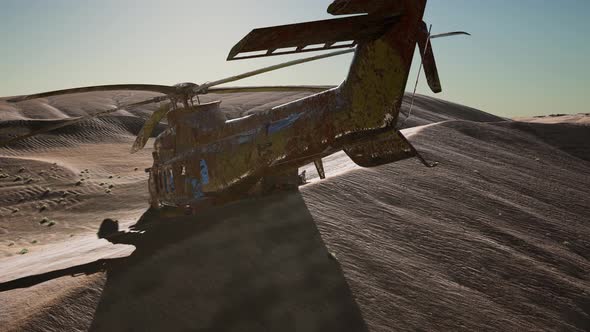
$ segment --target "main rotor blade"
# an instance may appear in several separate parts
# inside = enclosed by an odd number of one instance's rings
[[[88,92],[109,91],[125,90],[132,91],[150,91],[170,95],[178,91],[177,87],[172,86],[145,84],[120,84],[118,85],[109,85],[93,86],[77,88],[59,90],[23,96],[16,97],[6,100],[9,102],[17,102],[60,95]],[[236,81],[261,74],[276,70],[309,62],[345,54],[354,52],[355,48],[315,56],[291,61],[263,68],[253,71],[207,83],[193,88],[195,95],[205,91],[211,87]]]
[[[333,88],[336,86],[253,86],[251,87],[221,87],[208,89],[208,93],[213,93],[220,94],[229,93],[252,92],[313,92],[320,92],[328,90]]]
[[[134,91],[147,91],[156,92],[164,94],[169,94],[175,91],[174,87],[162,85],[142,84],[120,84],[116,85],[107,85],[83,87],[59,90],[35,94],[17,97],[6,100],[9,102],[19,102],[34,99],[43,98],[60,95],[88,92],[109,91],[125,90]]]
[[[213,82],[209,82],[196,87],[193,91],[196,93],[207,90],[208,88],[219,85],[236,81],[272,71],[309,62],[345,54],[355,52],[356,48],[349,49],[305,58],[291,61],[271,66],[248,72],[238,75],[218,80]]]
[[[50,125],[46,127],[31,132],[8,140],[0,142],[0,147],[3,147],[13,143],[19,141],[29,138],[33,136],[49,132],[61,128],[68,126],[98,117],[107,115],[123,109],[128,108],[139,106],[162,101],[169,98],[165,96],[160,96],[144,101],[126,105],[112,109],[99,112],[94,114],[66,120],[66,121],[58,124]]]
[[[131,149],[132,154],[137,152],[142,149],[147,143],[154,129],[157,125],[162,119],[170,110],[172,106],[172,103],[168,103],[170,104],[162,105],[156,112],[152,113],[151,117],[147,120],[142,128],[138,134],[134,143]]]
[[[443,33],[432,35],[431,34],[430,39],[434,39],[439,38],[452,36],[461,35],[466,35],[471,36],[471,34],[463,31],[454,31],[456,32],[451,32]]]

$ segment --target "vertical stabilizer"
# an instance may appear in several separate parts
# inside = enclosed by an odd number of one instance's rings
[[[418,37],[418,32],[422,25],[422,20],[426,3],[426,0],[406,0],[402,1],[383,1],[383,3],[397,3],[395,9],[401,9],[398,22],[378,38],[359,42],[348,76],[342,87],[343,94],[350,101],[351,111],[352,130],[362,130],[378,128],[395,123],[399,113]]]

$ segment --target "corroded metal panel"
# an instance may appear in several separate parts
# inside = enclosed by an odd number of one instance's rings
[[[405,1],[404,14],[400,16],[399,22],[381,37],[375,41],[359,44],[348,76],[342,87],[343,94],[348,97],[351,109],[348,116],[341,121],[349,122],[350,130],[365,130],[377,128],[395,123],[397,120],[414,53],[417,37],[417,31],[422,21],[425,5],[425,0]]]

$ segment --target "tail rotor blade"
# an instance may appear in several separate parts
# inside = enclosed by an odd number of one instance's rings
[[[463,31],[454,31],[456,32],[451,32],[436,34],[430,36],[430,39],[433,39],[447,37],[460,35],[464,35],[471,36],[471,34]]]
[[[430,28],[427,28],[426,23],[422,22],[422,29],[418,31],[418,35],[417,42],[420,50],[421,56],[421,64],[419,70],[418,75],[420,75],[420,71],[423,67],[427,80],[428,84],[431,89],[434,93],[438,93],[442,92],[442,89],[431,42],[431,31],[432,25],[430,25]],[[415,88],[414,93],[415,95],[416,89]]]

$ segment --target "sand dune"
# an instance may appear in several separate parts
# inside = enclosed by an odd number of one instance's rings
[[[461,330],[528,331],[551,330],[585,331],[590,327],[590,264],[588,260],[590,232],[588,227],[590,184],[590,164],[539,140],[534,136],[515,129],[512,124],[479,124],[462,121],[454,121],[426,128],[410,138],[427,157],[441,162],[436,169],[423,169],[413,160],[375,170],[355,170],[303,189],[304,196],[328,246],[338,257],[365,319],[372,330]]]
[[[584,125],[590,125],[590,113],[579,113],[577,114],[556,114],[545,116],[525,117],[515,118],[515,120],[523,122],[543,123],[547,124],[568,123]]]
[[[296,194],[246,201],[193,218],[147,212],[146,168],[151,164],[151,144],[139,154],[129,155],[128,150],[139,127],[155,106],[120,112],[114,116],[82,123],[0,150],[1,175],[0,190],[0,330],[78,330],[164,329],[321,331],[462,330],[554,330],[585,331],[590,329],[590,226],[590,177],[590,130],[579,122],[554,124],[510,121],[464,106],[418,95],[412,115],[404,125],[406,134],[427,159],[440,162],[439,168],[425,169],[415,159],[373,169],[360,169],[341,153],[325,159],[328,180],[318,181],[312,167],[305,168],[312,181]],[[21,103],[17,108],[0,100],[0,136],[31,130],[52,121],[84,115],[121,103],[136,101],[154,94],[118,92],[85,94]],[[305,93],[244,93],[221,96],[230,118],[303,97]],[[120,220],[125,227],[135,224],[133,233],[120,237],[116,246],[94,236],[100,222],[107,217]],[[44,217],[56,224],[41,223]],[[209,94],[207,100],[221,97]]]

